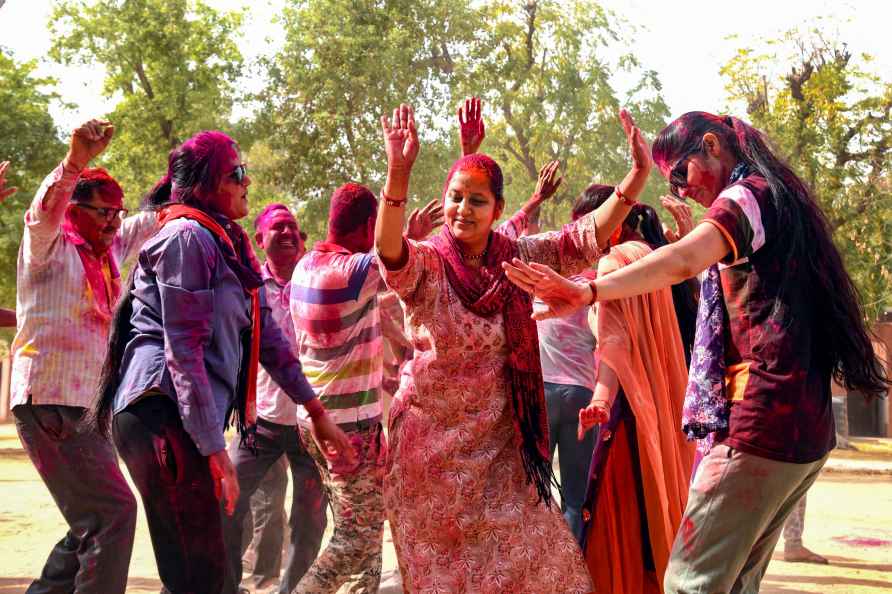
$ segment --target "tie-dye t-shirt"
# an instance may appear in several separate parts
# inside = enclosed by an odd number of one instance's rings
[[[753,175],[725,189],[710,207],[704,220],[718,228],[733,249],[720,265],[721,282],[730,323],[725,349],[726,371],[726,394],[732,404],[728,432],[717,440],[745,452],[775,460],[796,463],[808,463],[819,459],[835,446],[835,433],[831,407],[830,370],[820,366],[816,356],[812,330],[817,322],[807,294],[810,288],[807,278],[790,283],[781,291],[781,281],[786,271],[795,270],[796,262],[788,259],[782,244],[782,234],[766,181],[758,175]]]

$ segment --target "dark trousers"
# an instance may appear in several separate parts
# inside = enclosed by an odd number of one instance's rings
[[[544,382],[544,387],[549,428],[551,457],[554,457],[555,448],[559,449],[560,478],[562,487],[562,500],[561,505],[563,514],[575,537],[579,539],[583,529],[582,512],[588,481],[588,473],[598,429],[588,431],[582,441],[577,440],[577,432],[579,411],[590,403],[593,392],[585,387]]]
[[[284,453],[291,467],[294,481],[293,497],[289,522],[291,530],[286,568],[279,589],[280,594],[289,594],[313,563],[319,551],[326,524],[325,509],[328,501],[323,492],[321,479],[315,464],[302,443],[295,426],[282,425],[258,419],[255,443],[256,454],[238,444],[229,451],[239,479],[240,497],[233,516],[224,518],[224,532],[228,554],[230,575],[225,592],[235,592],[242,576],[241,551],[244,518],[250,511],[250,500],[267,471]]]
[[[142,498],[159,574],[166,592],[174,594],[220,594],[226,569],[220,505],[216,497],[207,459],[201,455],[184,429],[175,403],[165,395],[149,395],[115,415],[113,426],[115,443]]]
[[[13,410],[21,443],[51,494],[69,527],[69,531],[53,548],[39,577],[28,587],[27,594],[81,593],[114,594],[125,592],[136,522],[136,502],[120,469],[111,442],[81,424],[84,408],[56,405],[29,405],[17,405]]]
[[[244,571],[250,571],[256,585],[278,582],[282,566],[283,548],[287,518],[287,514],[284,507],[288,480],[288,462],[285,456],[281,456],[270,468],[259,484],[250,501],[250,512],[246,513],[243,525],[242,554],[242,566]],[[230,444],[230,453],[238,448],[239,439],[233,439]]]

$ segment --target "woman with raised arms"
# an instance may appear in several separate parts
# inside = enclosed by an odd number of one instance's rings
[[[531,299],[508,281],[500,266],[512,258],[549,265],[564,274],[575,274],[592,265],[601,255],[600,247],[621,223],[646,182],[650,167],[649,150],[628,114],[621,114],[633,161],[632,169],[601,208],[556,232],[511,239],[492,231],[504,207],[502,172],[494,160],[482,154],[465,155],[451,167],[443,190],[445,224],[440,235],[421,243],[402,239],[409,178],[419,147],[412,108],[402,104],[389,119],[381,118],[389,167],[374,239],[387,282],[405,304],[414,357],[403,376],[389,416],[391,448],[385,481],[385,499],[405,588],[411,592],[591,592],[592,586],[582,555],[550,495],[551,471],[541,368]]]

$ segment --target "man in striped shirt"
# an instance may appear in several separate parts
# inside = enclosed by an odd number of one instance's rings
[[[386,290],[378,269],[377,258],[371,253],[378,201],[366,187],[350,183],[339,188],[332,194],[327,239],[315,245],[297,265],[292,279],[291,310],[296,332],[299,355],[304,372],[331,417],[350,437],[357,454],[357,461],[349,466],[339,461],[329,463],[309,436],[305,418],[302,431],[319,468],[333,505],[335,520],[334,534],[328,546],[297,586],[295,592],[334,592],[345,583],[351,582],[353,592],[377,592],[380,580],[384,510],[382,493],[386,444],[381,424],[382,408],[383,342],[377,294]],[[408,233],[413,239],[423,239],[438,222],[442,208],[433,201],[420,212],[413,213]]]

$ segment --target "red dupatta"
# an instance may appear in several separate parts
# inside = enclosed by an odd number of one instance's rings
[[[490,317],[498,313],[502,314],[508,348],[507,369],[513,409],[513,423],[521,448],[521,455],[527,479],[535,484],[540,499],[550,506],[551,498],[550,488],[554,478],[550,461],[549,438],[536,322],[532,320],[532,299],[508,280],[501,266],[502,262],[509,261],[518,255],[517,243],[500,234],[491,232],[485,257],[479,269],[470,268],[465,264],[460,247],[448,227],[444,226],[440,234],[432,238],[431,242],[443,260],[447,279],[464,306],[480,317]]]

